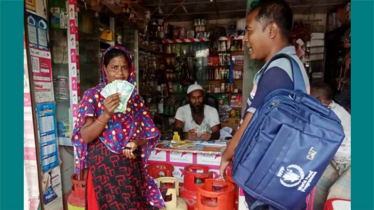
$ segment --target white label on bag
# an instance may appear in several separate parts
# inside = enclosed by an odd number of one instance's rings
[[[294,165],[290,165],[286,167],[288,168],[282,167],[281,167],[277,174],[277,177],[280,177],[280,181],[282,185],[288,188],[299,186],[297,190],[302,192],[306,192],[317,173],[317,172],[313,171],[309,171],[308,175],[305,178],[305,174],[301,167],[293,164]]]
[[[281,168],[277,174],[278,177],[280,177],[280,181],[282,185],[288,188],[295,187],[299,185],[304,178],[304,172],[300,166],[296,165],[290,165],[286,167],[288,168],[281,167]]]
[[[309,171],[309,173],[307,177],[302,182],[298,189],[299,191],[304,192],[309,188],[310,184],[313,180],[315,176],[318,173],[314,171]]]

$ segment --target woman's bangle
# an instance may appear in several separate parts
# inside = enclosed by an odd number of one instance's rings
[[[106,125],[106,124],[102,122],[97,118],[96,121],[100,124],[104,126]]]

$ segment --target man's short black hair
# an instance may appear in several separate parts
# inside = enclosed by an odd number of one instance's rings
[[[333,91],[330,85],[326,83],[321,82],[321,83],[312,84],[311,90],[311,94],[316,97],[320,97],[326,100],[332,100],[333,98]]]
[[[275,22],[280,29],[283,36],[288,40],[289,35],[292,28],[293,20],[293,14],[291,9],[287,2],[283,0],[260,0],[256,2],[251,3],[249,15],[252,11],[258,10],[258,14],[256,19],[263,27],[263,31],[270,23]]]

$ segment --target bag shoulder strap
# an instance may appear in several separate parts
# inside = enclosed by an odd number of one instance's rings
[[[281,58],[285,58],[289,60],[291,65],[292,74],[293,76],[294,90],[296,90],[306,93],[306,89],[304,80],[302,74],[301,70],[298,64],[295,60],[295,59],[290,56],[290,55],[283,53],[279,53],[281,54],[277,54],[268,62],[267,62],[260,74],[260,79],[259,84],[261,80],[263,75],[270,64],[274,61]]]

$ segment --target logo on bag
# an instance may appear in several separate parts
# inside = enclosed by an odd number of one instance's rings
[[[313,147],[311,147],[308,153],[307,158],[307,159],[312,160],[313,160],[317,152],[315,151]]]
[[[289,188],[294,187],[299,185],[304,178],[305,175],[304,172],[300,166],[296,165],[290,165],[286,168],[282,167],[281,168],[278,173],[277,176],[280,177],[280,181],[282,185]]]

